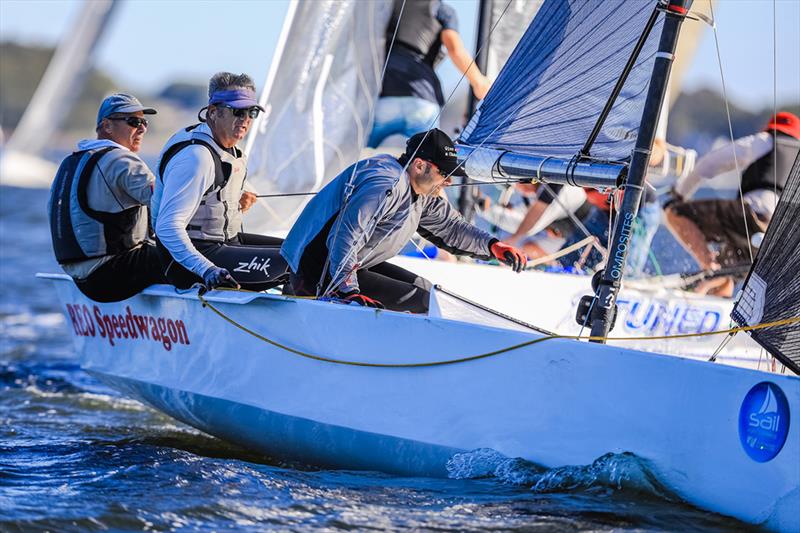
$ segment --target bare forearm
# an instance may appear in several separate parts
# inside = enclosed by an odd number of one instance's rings
[[[515,242],[525,237],[538,221],[548,206],[545,202],[537,201],[534,205],[530,207],[515,233],[512,235],[511,240]]]

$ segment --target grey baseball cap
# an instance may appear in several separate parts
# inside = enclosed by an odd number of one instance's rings
[[[157,114],[156,110],[152,108],[147,108],[142,105],[137,98],[131,95],[122,93],[117,93],[109,96],[103,100],[98,111],[97,122],[98,127],[104,118],[116,113],[133,113],[141,111],[145,114]]]

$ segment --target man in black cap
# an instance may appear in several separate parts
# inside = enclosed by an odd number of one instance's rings
[[[291,286],[296,295],[333,297],[367,306],[422,313],[427,312],[430,283],[410,272],[385,262],[399,252],[416,232],[441,248],[453,253],[487,260],[494,257],[508,264],[518,273],[525,267],[526,259],[523,253],[470,224],[438,193],[449,184],[452,175],[467,176],[457,159],[455,146],[442,130],[434,129],[411,136],[404,153],[399,159],[385,154],[358,161],[335,178],[309,202],[287,236],[280,252],[291,268]]]

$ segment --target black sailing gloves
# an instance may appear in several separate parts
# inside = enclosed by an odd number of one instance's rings
[[[495,258],[511,267],[515,272],[519,273],[525,268],[527,261],[525,254],[515,247],[499,241],[495,241],[490,246],[490,251]]]
[[[241,287],[240,286],[226,269],[220,267],[212,266],[207,269],[203,276],[204,283],[208,289],[214,289],[218,287],[226,287],[238,289]]]

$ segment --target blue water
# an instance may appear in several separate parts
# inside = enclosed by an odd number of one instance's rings
[[[479,531],[489,530],[550,531],[724,531],[745,529],[744,524],[682,504],[651,475],[646,463],[630,455],[607,455],[592,463],[546,470],[523,460],[504,457],[490,450],[478,450],[452,458],[448,467],[452,479],[400,478],[379,473],[319,470],[310,465],[281,463],[207,436],[109,389],[80,370],[59,305],[48,283],[34,278],[36,271],[59,271],[51,256],[45,209],[47,191],[0,188],[0,427],[0,531],[179,530],[183,531],[260,530],[394,530]]]

